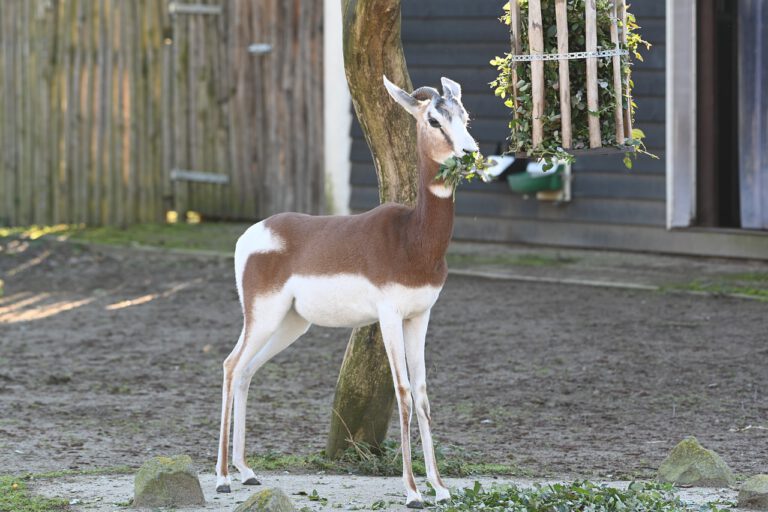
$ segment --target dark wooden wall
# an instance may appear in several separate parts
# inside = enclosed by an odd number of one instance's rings
[[[635,96],[638,106],[636,126],[644,130],[649,151],[659,156],[659,161],[640,156],[632,170],[625,170],[620,156],[580,157],[574,167],[573,201],[561,205],[526,199],[509,191],[504,183],[464,185],[458,194],[455,238],[611,247],[633,247],[632,230],[638,228],[662,228],[665,224],[665,169],[664,152],[665,130],[665,0],[648,0],[634,3],[632,8],[642,28],[641,34],[654,45],[634,67]],[[480,143],[483,154],[492,154],[507,135],[508,110],[486,85],[495,77],[495,70],[488,64],[488,60],[509,50],[507,29],[496,19],[502,12],[503,1],[423,0],[419,2],[403,2],[403,43],[414,87],[425,85],[439,86],[440,76],[447,76],[461,83],[464,91],[464,103],[473,118],[470,131]],[[360,212],[377,204],[376,180],[369,152],[358,125],[353,123],[351,210]]]

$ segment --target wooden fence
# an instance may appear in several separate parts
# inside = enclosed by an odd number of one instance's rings
[[[315,0],[196,0],[194,5],[164,0],[1,0],[0,11],[0,225],[46,224],[63,222],[124,225],[163,219],[167,210],[195,210],[208,217],[255,220],[285,209],[315,213],[322,209],[322,2]],[[183,178],[203,176],[203,182]],[[248,48],[258,42],[257,54]]]

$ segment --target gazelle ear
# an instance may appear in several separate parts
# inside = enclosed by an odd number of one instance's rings
[[[445,77],[441,77],[441,83],[443,88],[443,92],[446,97],[452,97],[457,100],[461,100],[461,86],[457,82]]]
[[[414,98],[408,93],[404,91],[391,82],[387,77],[383,75],[383,81],[386,88],[391,97],[407,111],[412,115],[415,116],[421,111],[424,104],[429,103],[420,101]]]

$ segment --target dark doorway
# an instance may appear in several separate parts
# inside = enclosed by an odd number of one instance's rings
[[[738,2],[731,0],[698,0],[697,5],[697,146],[697,225],[711,227],[740,227],[738,129],[738,15]]]

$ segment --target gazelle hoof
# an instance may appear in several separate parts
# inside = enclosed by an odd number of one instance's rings
[[[425,505],[423,501],[418,499],[405,503],[407,508],[416,509],[423,509]]]
[[[450,492],[444,488],[440,489],[439,487],[436,491],[436,495],[435,502],[439,504],[443,504],[449,502],[451,498]]]
[[[231,493],[231,489],[229,484],[223,484],[216,487],[216,492],[219,493]]]
[[[243,480],[243,485],[261,485],[261,483],[257,478],[253,477],[251,477],[244,481]]]

